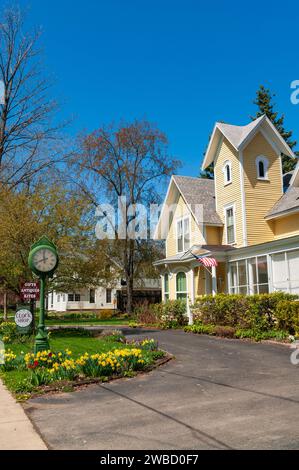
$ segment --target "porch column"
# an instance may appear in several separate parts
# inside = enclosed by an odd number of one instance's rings
[[[161,286],[161,292],[162,302],[164,302],[165,298],[164,280],[164,275],[162,274],[160,274]]]
[[[212,294],[214,297],[217,293],[217,279],[216,270],[216,266],[212,266]]]
[[[189,272],[189,277],[190,287],[189,291],[190,293],[190,297],[188,294],[187,299],[187,310],[188,320],[189,325],[192,325],[193,323],[193,316],[192,312],[190,308],[190,305],[194,304],[195,300],[195,295],[194,276],[194,270],[192,267]]]

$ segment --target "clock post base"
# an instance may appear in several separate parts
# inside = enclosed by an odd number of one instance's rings
[[[49,343],[47,335],[46,335],[42,337],[38,335],[36,336],[34,347],[34,354],[36,354],[38,352],[46,351],[50,349]]]

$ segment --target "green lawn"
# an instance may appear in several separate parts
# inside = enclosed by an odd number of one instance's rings
[[[89,319],[67,319],[63,320],[63,319],[59,320],[50,318],[46,320],[46,325],[48,326],[59,325],[71,326],[78,325],[90,326],[103,325],[111,326],[120,325],[128,325],[128,324],[130,320],[126,319],[121,319],[113,318],[105,320],[96,319],[87,320]]]
[[[102,339],[98,338],[90,337],[82,337],[78,336],[62,337],[59,336],[55,337],[50,335],[50,346],[51,350],[56,351],[63,350],[67,348],[71,350],[75,358],[85,352],[91,353],[94,352],[105,352],[116,347],[120,347],[120,343],[116,342],[106,341]],[[6,349],[11,349],[14,353],[19,354],[22,352],[26,353],[33,351],[34,340],[32,340],[24,344],[6,344]]]
[[[69,349],[73,352],[72,357],[76,358],[86,352],[91,353],[106,352],[115,349],[122,348],[122,345],[118,342],[114,342],[92,337],[61,337],[50,337],[50,347],[52,351],[57,351]],[[1,377],[9,390],[18,395],[20,390],[20,383],[28,377],[28,371],[11,371],[9,372],[2,372]],[[23,344],[6,344],[6,350],[10,349],[17,354],[32,352],[34,343],[32,339],[30,342]]]
[[[135,345],[124,344],[111,338],[86,336],[64,336],[67,334],[73,334],[64,332],[53,332],[50,336],[50,347],[51,351],[56,352],[62,351],[69,349],[72,353],[72,358],[76,359],[86,352],[90,354],[95,353],[107,352],[116,349],[131,348]],[[9,390],[15,394],[19,398],[29,398],[30,393],[39,390],[30,384],[28,386],[28,379],[31,373],[30,370],[11,370],[13,371],[0,372],[0,376]],[[11,350],[17,355],[25,354],[33,351],[34,340],[33,338],[22,344],[6,344],[6,351]],[[152,358],[152,352],[147,353]],[[86,332],[83,334],[90,334]]]
[[[109,325],[113,326],[118,325],[128,325],[130,319],[126,318],[127,319],[121,318],[115,318],[115,317],[103,320],[91,318],[92,319],[81,318],[83,319],[58,319],[49,317],[51,318],[46,319],[46,326],[61,325],[70,326],[79,325],[88,326],[105,325],[109,326]],[[14,315],[9,315],[9,321],[14,321]],[[38,324],[38,317],[35,317],[36,324]]]

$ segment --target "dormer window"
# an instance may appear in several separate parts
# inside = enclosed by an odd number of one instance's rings
[[[269,164],[268,159],[262,156],[258,156],[256,160],[257,178],[260,180],[268,180],[268,168]]]
[[[226,161],[223,166],[224,180],[224,184],[226,185],[231,183],[232,181],[231,163],[230,161]]]

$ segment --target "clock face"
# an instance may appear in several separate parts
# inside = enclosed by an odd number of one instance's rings
[[[43,272],[48,272],[52,271],[55,267],[57,263],[57,257],[50,249],[44,248],[39,249],[34,255],[32,260],[34,266],[38,271]]]

